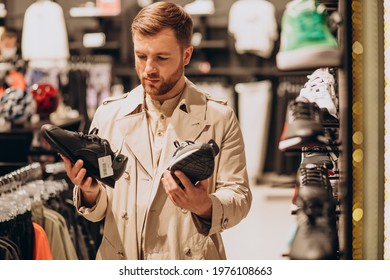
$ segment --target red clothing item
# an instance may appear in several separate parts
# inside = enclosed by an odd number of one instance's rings
[[[34,234],[34,238],[35,238],[34,242],[34,246],[33,259],[36,260],[51,260],[53,259],[52,254],[47,236],[45,230],[38,224],[34,222],[33,221]]]

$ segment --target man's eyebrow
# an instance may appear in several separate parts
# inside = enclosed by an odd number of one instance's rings
[[[169,52],[159,52],[153,55],[157,56],[160,55],[164,55],[168,56],[172,54]],[[144,54],[144,52],[140,50],[135,50],[135,53],[140,54]]]

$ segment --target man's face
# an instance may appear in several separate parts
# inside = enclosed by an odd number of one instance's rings
[[[161,101],[174,97],[181,90],[184,85],[184,66],[189,62],[192,52],[192,47],[188,47],[183,51],[176,39],[174,32],[167,28],[153,36],[144,36],[137,34],[133,37],[135,58],[135,65],[136,71],[146,93],[150,95],[153,99]]]
[[[17,39],[12,37],[4,37],[0,42],[0,48],[16,48],[17,46]]]

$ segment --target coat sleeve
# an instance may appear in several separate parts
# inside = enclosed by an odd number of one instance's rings
[[[238,120],[233,110],[226,110],[223,125],[223,133],[222,140],[220,144],[220,152],[216,159],[216,172],[214,175],[213,185],[209,188],[216,190],[210,194],[212,202],[212,218],[211,223],[206,223],[197,217],[194,217],[195,224],[201,233],[211,235],[237,225],[240,221],[246,217],[250,209],[252,201],[252,194],[250,189],[246,165],[245,150],[242,134],[239,125]]]
[[[81,195],[80,190],[78,186],[75,186],[73,190],[73,202],[77,210],[77,212],[87,219],[93,222],[97,222],[103,219],[105,216],[106,211],[107,207],[107,195],[105,187],[101,184],[99,182],[100,191],[95,205],[91,207],[86,207],[81,204]]]

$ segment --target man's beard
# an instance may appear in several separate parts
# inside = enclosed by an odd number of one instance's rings
[[[181,63],[178,68],[174,72],[174,74],[170,76],[167,80],[162,79],[164,78],[159,77],[155,74],[152,74],[147,77],[150,78],[159,78],[159,80],[160,86],[157,87],[153,85],[149,85],[145,83],[145,77],[141,75],[143,74],[138,74],[141,78],[141,83],[144,89],[145,93],[150,95],[151,96],[162,96],[168,93],[177,83],[183,74],[183,66]]]

